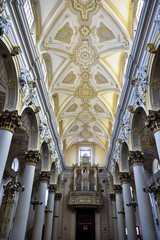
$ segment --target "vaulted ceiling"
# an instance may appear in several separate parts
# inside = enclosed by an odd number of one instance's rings
[[[131,0],[50,0],[40,0],[36,2],[37,24],[37,28],[38,32],[37,36],[39,53],[43,54],[49,74],[48,85],[48,93],[51,99],[60,136],[65,151],[74,144],[81,142],[92,142],[97,144],[107,152],[115,118],[117,108],[124,82],[124,74],[128,57],[132,46],[132,37],[133,1]]]

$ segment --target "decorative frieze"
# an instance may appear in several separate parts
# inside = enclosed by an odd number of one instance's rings
[[[27,165],[32,165],[37,166],[35,165],[39,162],[40,158],[40,154],[39,151],[35,151],[29,150],[31,151],[27,151],[26,150],[25,155],[24,157]]]
[[[122,184],[129,183],[130,181],[130,176],[128,172],[120,172],[120,180]]]
[[[48,183],[50,179],[50,173],[47,171],[42,171],[40,174],[40,181],[43,182],[47,182]]]
[[[143,158],[144,153],[140,151],[130,151],[129,158],[130,163],[131,161],[131,165],[136,166],[143,165],[143,161],[144,157]]]
[[[86,192],[80,191],[71,191],[69,192],[68,201],[68,206],[71,207],[78,207],[82,206],[97,207],[101,207],[103,205],[102,198],[101,194],[99,192],[91,191],[84,191]]]
[[[114,185],[113,189],[114,189],[115,194],[121,194],[122,193],[122,189],[121,185]]]
[[[0,112],[0,129],[3,129],[11,131],[13,134],[15,130],[22,125],[21,117],[18,115],[18,111],[16,110],[14,111],[10,111],[12,112],[7,111],[3,112]]]
[[[149,110],[149,114],[146,118],[146,122],[145,124],[154,134],[155,132],[160,130],[160,110],[158,111]]]

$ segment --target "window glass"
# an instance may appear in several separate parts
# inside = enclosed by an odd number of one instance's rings
[[[18,158],[14,158],[12,162],[12,165],[11,167],[16,173],[19,169],[19,162]]]

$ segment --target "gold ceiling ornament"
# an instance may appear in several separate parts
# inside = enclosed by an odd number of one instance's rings
[[[93,107],[96,112],[99,113],[105,113],[105,112],[101,106],[100,106],[96,103]]]
[[[69,107],[66,112],[75,112],[77,110],[78,106],[75,102],[74,104]]]
[[[90,122],[94,120],[94,118],[92,114],[87,110],[85,109],[86,110],[82,110],[79,115],[78,117],[78,121],[79,120],[85,123],[85,124]]]
[[[99,38],[99,41],[102,42],[112,40],[116,38],[112,31],[101,22],[100,25],[100,26],[97,30],[97,34]]]
[[[83,109],[87,109],[91,106],[87,103],[83,103],[82,105]]]
[[[99,72],[97,72],[97,73],[94,78],[95,78],[97,84],[99,85],[100,84],[104,84],[109,83],[107,79]]]
[[[91,128],[96,132],[101,132],[102,133],[101,129],[95,125]]]
[[[100,0],[72,0],[72,6],[75,11],[80,12],[80,16],[82,21],[88,21],[89,19],[89,14],[90,12],[94,12],[99,4],[100,4]]]
[[[87,101],[91,98],[94,98],[96,95],[94,88],[90,86],[88,82],[82,82],[82,85],[76,90],[75,95],[81,98],[85,101]]]
[[[88,72],[84,72],[80,75],[84,80],[88,80],[90,78],[90,74]]]
[[[85,138],[90,138],[92,135],[89,131],[85,129],[85,130],[81,132],[79,136]]]
[[[82,25],[79,29],[79,31],[84,37],[89,36],[89,35],[91,32],[91,31],[90,27],[86,25]]]
[[[64,79],[62,82],[62,83],[69,84],[74,84],[75,80],[76,80],[76,76],[72,70],[70,73],[69,71],[69,73]]]
[[[82,43],[82,45],[77,48],[75,52],[75,58],[76,62],[80,64],[84,68],[88,68],[89,65],[94,64],[97,59],[97,57],[95,51],[91,46],[90,48],[88,41],[84,40]]]
[[[73,34],[73,31],[69,24],[70,23],[66,23],[56,34],[57,35],[53,38],[56,40],[57,40],[68,43],[68,45],[71,41],[71,38]]]
[[[89,127],[89,125],[85,124],[83,125],[83,129],[88,129]]]
[[[76,125],[72,128],[71,128],[69,132],[74,132],[78,130],[80,128],[78,127],[80,126]]]

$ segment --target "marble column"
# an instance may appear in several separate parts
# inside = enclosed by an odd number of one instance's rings
[[[16,110],[17,111],[7,112],[9,111],[1,112],[0,115],[0,167],[0,183],[1,183],[4,171],[6,164],[11,142],[14,132],[18,127],[22,125],[22,123],[20,119],[20,116],[18,116],[18,111]]]
[[[57,240],[58,238],[58,230],[59,216],[59,212],[60,200],[62,196],[62,193],[56,193],[55,198],[55,210],[54,219],[52,231],[52,240]]]
[[[116,196],[116,203],[117,217],[118,233],[118,239],[120,240],[124,240],[126,239],[125,228],[124,212],[123,201],[122,193],[122,189],[120,185],[114,185],[114,189]]]
[[[51,240],[52,232],[53,219],[54,211],[54,206],[55,196],[55,192],[57,188],[57,185],[51,184],[49,187],[49,193],[48,204],[46,214],[46,218],[44,232],[44,240]]]
[[[129,240],[136,240],[137,238],[136,229],[135,216],[133,206],[127,206],[126,204],[132,203],[132,200],[130,188],[130,177],[128,172],[121,172],[120,174],[120,178],[122,185],[123,193],[123,197],[125,213],[125,220],[127,229],[128,237]]]
[[[111,204],[112,210],[111,208],[112,214],[112,218],[113,228],[113,232],[114,240],[118,240],[118,235],[117,224],[117,220],[116,205],[116,197],[114,193],[111,193],[110,196]]]
[[[40,174],[40,182],[38,194],[38,198],[39,202],[43,202],[42,203],[41,205],[37,205],[36,208],[33,227],[32,234],[32,238],[30,239],[35,240],[40,239],[42,238],[42,234],[44,219],[45,209],[45,205],[46,193],[48,185],[48,184],[50,177],[50,173],[45,171],[42,171]]]
[[[145,174],[143,166],[143,153],[138,151],[130,151],[130,159],[132,166],[133,164],[133,169],[135,182],[136,190],[138,205],[139,213],[140,217],[140,221],[142,229],[142,233],[143,237],[144,240],[148,239],[157,240],[156,233],[153,217],[151,205],[148,193],[143,192],[143,188],[146,188]]]
[[[160,109],[159,111],[149,110],[149,114],[146,119],[146,126],[152,131],[154,135],[157,148],[158,155],[159,157],[159,161],[160,159]]]
[[[100,215],[100,211],[101,210],[97,209],[95,211],[95,238],[96,240],[100,240],[101,238],[101,228]]]
[[[83,167],[81,170],[81,191],[83,191]]]
[[[11,239],[14,240],[23,240],[25,237],[26,228],[27,224],[28,217],[30,205],[31,197],[33,183],[35,171],[35,167],[40,158],[40,153],[37,151],[27,151],[25,154],[26,165],[22,181],[22,186],[26,187],[25,188],[25,191],[20,193],[17,208],[13,225],[13,230]]]

